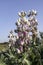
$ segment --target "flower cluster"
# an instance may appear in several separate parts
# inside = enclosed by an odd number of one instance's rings
[[[19,17],[21,17],[17,20],[16,24],[17,28],[18,29],[14,30],[17,34],[16,38],[15,36],[16,39],[15,44],[17,47],[16,48],[18,53],[19,53],[23,52],[24,46],[25,45],[27,45],[28,46],[31,42],[33,36],[35,40],[36,39],[37,33],[37,24],[38,26],[37,19],[35,17],[37,14],[38,13],[34,10],[32,10],[28,12],[28,16],[26,12],[22,11],[18,13]],[[31,33],[31,34],[30,35],[30,33]]]

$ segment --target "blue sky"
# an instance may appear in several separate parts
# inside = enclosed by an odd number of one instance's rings
[[[8,40],[7,35],[8,37],[9,32],[11,29],[14,30],[16,28],[15,23],[18,18],[18,12],[22,10],[26,11],[27,12],[32,9],[33,9],[37,10],[38,14],[37,17],[39,25],[38,24],[38,29],[41,31],[43,31],[43,0],[0,0],[0,42],[4,42]]]

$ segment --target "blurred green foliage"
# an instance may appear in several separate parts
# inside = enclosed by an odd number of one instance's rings
[[[0,51],[0,65],[43,65],[43,43],[42,42],[43,38],[41,38],[41,40],[37,38],[36,43],[35,41],[36,45],[32,44],[34,43],[33,41],[29,47],[28,45],[28,49],[25,50],[25,49],[27,46],[24,48],[25,51],[19,54],[16,52],[16,48],[14,46],[10,48],[8,47],[5,51],[1,50],[3,51]],[[3,46],[5,47],[4,44]],[[1,48],[2,48],[2,47],[1,46]]]

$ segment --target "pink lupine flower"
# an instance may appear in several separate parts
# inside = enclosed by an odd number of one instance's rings
[[[19,38],[22,34],[22,32],[18,32],[18,33]]]
[[[27,34],[26,30],[25,32],[24,30],[23,35],[26,36]]]
[[[21,35],[21,32],[18,32],[18,36]]]
[[[26,24],[24,24],[23,29],[24,30],[28,30],[29,26]]]

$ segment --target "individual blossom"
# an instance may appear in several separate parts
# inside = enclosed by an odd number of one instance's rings
[[[34,16],[32,15],[37,15],[37,14],[36,10],[31,10],[31,15]]]
[[[9,43],[9,47],[11,47],[11,43]]]
[[[27,20],[27,25],[30,26],[30,22],[28,21]]]
[[[24,31],[23,32],[24,37],[28,34],[26,33],[28,32]]]
[[[24,22],[23,20],[24,24],[27,24],[28,20],[26,17],[23,18]]]
[[[19,26],[20,26],[20,21],[19,23],[17,19],[16,25]]]
[[[37,11],[35,10],[31,10],[30,12],[30,9],[27,16],[29,17],[32,16],[36,16],[37,15]]]
[[[28,39],[25,39],[25,43],[28,44]]]
[[[27,31],[29,28],[28,24],[24,24],[23,27],[23,31]]]
[[[29,18],[31,16],[31,12],[30,9],[27,15]]]
[[[33,44],[36,45],[35,41]]]
[[[28,39],[28,36],[25,40],[25,43],[28,44],[30,43],[30,36]]]
[[[36,18],[35,21],[35,25],[38,25],[38,22]]]
[[[18,24],[20,25],[22,22],[21,23],[22,19],[20,17],[17,21]]]
[[[20,49],[17,49],[17,53],[21,54],[19,53],[21,53]]]
[[[21,45],[18,49],[17,47],[17,53],[19,54],[23,52],[23,47]]]
[[[23,37],[23,33],[22,32],[18,32],[18,36],[21,37]]]
[[[19,36],[17,34],[16,39],[19,39]]]
[[[11,29],[9,36],[8,35],[9,41],[9,47],[14,45],[16,40],[15,37],[15,35],[14,35],[12,30]]]
[[[19,48],[22,53],[23,51],[23,46],[20,46]]]
[[[24,40],[21,40],[20,43],[20,45],[24,45]]]
[[[22,11],[17,14],[21,17],[25,17],[26,16],[26,12]]]

